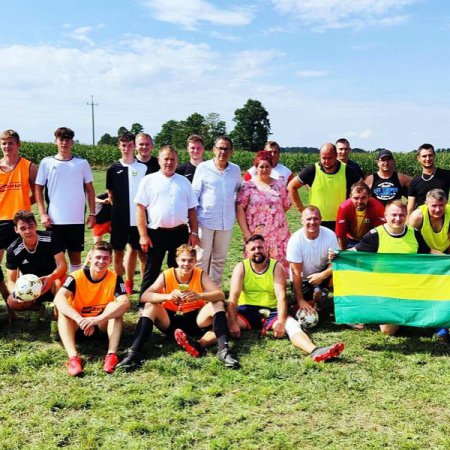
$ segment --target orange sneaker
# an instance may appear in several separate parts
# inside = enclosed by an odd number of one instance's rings
[[[110,374],[114,372],[117,364],[118,364],[119,360],[119,359],[116,353],[109,353],[105,356],[103,369],[105,372]]]
[[[70,376],[79,376],[83,374],[83,368],[81,359],[77,354],[76,356],[70,357],[68,363],[68,372]]]

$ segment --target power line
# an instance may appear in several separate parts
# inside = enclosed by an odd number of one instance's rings
[[[91,106],[92,124],[92,145],[95,146],[95,128],[94,111],[94,107],[99,105],[97,104],[99,103],[94,103],[94,97],[95,96],[91,95],[91,100],[90,104],[88,101],[86,105]]]

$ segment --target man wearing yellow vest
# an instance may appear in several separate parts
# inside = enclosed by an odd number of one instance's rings
[[[330,142],[322,146],[320,150],[320,162],[305,168],[295,177],[291,180],[287,187],[289,193],[300,213],[303,211],[304,207],[297,190],[304,186],[310,187],[309,198],[309,204],[318,207],[322,215],[322,226],[330,229],[334,232],[337,213],[339,206],[348,196],[350,188],[352,185],[360,180],[360,176],[351,168],[337,159],[337,153],[336,146]]]
[[[247,239],[246,244],[247,259],[237,264],[234,269],[231,280],[228,308],[228,320],[231,337],[239,338],[242,330],[249,330],[264,327],[262,331],[273,330],[275,338],[282,338],[287,334],[293,345],[309,354],[314,361],[319,362],[337,357],[344,350],[344,344],[340,342],[327,347],[316,347],[305,332],[301,328],[300,323],[287,313],[286,284],[286,276],[283,266],[275,260],[268,258],[263,236],[256,234]],[[263,309],[268,311],[268,316],[265,320],[262,313]]]
[[[444,190],[440,189],[433,189],[427,193],[425,204],[418,207],[411,215],[409,219],[409,225],[420,231],[424,239],[428,246],[444,253],[449,253],[450,247],[450,207],[447,203],[447,197]]]
[[[406,254],[423,253],[427,253],[440,254],[441,252],[430,248],[425,241],[420,232],[406,225],[407,207],[401,200],[392,200],[386,205],[385,214],[386,224],[377,227],[368,232],[352,250],[379,253],[402,253]],[[389,335],[394,335],[398,330],[399,326],[391,324],[384,324],[379,326],[383,333]]]
[[[94,244],[92,249],[88,256],[89,267],[86,266],[70,274],[62,287],[55,296],[54,302],[58,312],[58,328],[61,340],[69,356],[68,373],[72,376],[79,376],[83,374],[83,366],[75,345],[76,332],[80,330],[85,336],[93,336],[97,328],[102,332],[107,332],[109,340],[107,354],[104,361],[104,372],[113,373],[118,362],[117,351],[123,327],[123,316],[130,307],[129,299],[122,279],[108,268],[112,261],[112,248],[110,244],[101,240]]]
[[[5,250],[17,237],[14,225],[14,216],[18,210],[24,210],[31,211],[31,206],[35,201],[33,193],[37,170],[36,166],[28,160],[19,155],[19,151],[21,143],[20,138],[17,132],[13,130],[5,130],[0,136],[0,145],[3,155],[0,161],[0,264]],[[9,294],[4,281],[3,273],[0,268],[0,292],[6,301]]]

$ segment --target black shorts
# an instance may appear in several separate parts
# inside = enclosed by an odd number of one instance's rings
[[[112,223],[111,224],[111,237],[110,242],[114,250],[120,251],[125,249],[127,242],[135,250],[140,250],[139,238],[139,234],[138,230],[136,226],[122,226]]]
[[[261,329],[264,323],[265,330],[270,330],[270,329],[278,318],[277,308],[267,308],[259,306],[251,305],[242,305],[238,307],[238,315],[246,325],[246,329],[250,330],[255,329]],[[269,316],[266,318],[264,318],[260,311],[263,310],[269,310]]]
[[[20,236],[15,232],[14,227],[14,221],[5,220],[0,222],[0,249],[7,249],[10,244]]]
[[[171,323],[171,327],[168,328],[172,330],[179,328],[183,330],[186,334],[196,336],[201,336],[212,327],[200,328],[197,323],[197,317],[199,313],[200,309],[179,315],[174,311],[170,310],[166,310],[168,314]],[[167,336],[171,338],[174,336]]]
[[[84,224],[69,224],[65,225],[52,225],[51,229],[54,242],[58,244],[65,250],[76,252],[80,252],[84,250],[84,236],[85,228]]]

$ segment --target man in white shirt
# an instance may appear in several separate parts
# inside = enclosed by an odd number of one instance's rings
[[[89,205],[88,227],[92,228],[95,224],[95,196],[92,173],[88,161],[73,155],[71,151],[73,144],[74,133],[70,128],[62,127],[55,131],[55,140],[58,150],[57,155],[44,158],[39,165],[35,188],[35,194],[42,225],[47,228],[51,228],[55,242],[59,242],[68,252],[70,263],[70,272],[82,268],[81,253],[84,248],[84,230],[86,197]],[[47,190],[48,202],[48,211],[45,207],[44,194],[44,186]]]
[[[292,171],[287,167],[280,163],[279,164],[280,154],[281,150],[279,144],[274,141],[269,141],[264,145],[264,150],[269,152],[272,155],[273,165],[271,172],[271,177],[280,181],[286,186],[292,178]],[[244,175],[244,181],[248,181],[255,177],[256,173],[256,167],[252,166]]]
[[[159,275],[164,258],[167,252],[167,267],[176,267],[176,248],[185,243],[195,246],[199,244],[196,208],[198,203],[196,199],[190,182],[183,176],[175,173],[179,156],[173,146],[167,145],[160,148],[158,159],[161,171],[146,176],[141,180],[135,200],[137,207],[137,225],[140,237],[140,245],[142,250],[149,254],[141,287],[141,296],[148,287],[153,284]],[[146,211],[148,215],[148,224],[147,220]]]
[[[118,145],[121,152],[121,159],[113,164],[107,169],[106,178],[106,186],[111,206],[111,243],[114,253],[114,270],[116,274],[123,278],[125,248],[128,243],[130,250],[126,258],[125,271],[125,288],[128,295],[132,295],[133,287],[133,281],[138,253],[140,249],[136,218],[136,205],[134,201],[140,182],[146,174],[147,166],[134,158],[135,144],[135,136],[128,131],[119,136]]]
[[[198,258],[198,266],[205,270],[216,284],[221,285],[223,272],[229,245],[232,235],[232,230],[235,220],[235,198],[241,184],[240,167],[230,161],[233,151],[233,144],[230,138],[223,136],[216,139],[213,150],[215,157],[198,165],[195,173],[192,186],[198,201],[197,211],[199,226],[199,234],[201,245],[197,252]]]
[[[293,291],[298,307],[307,311],[312,311],[325,294],[331,280],[332,270],[331,264],[328,260],[328,248],[338,249],[338,242],[336,236],[332,231],[320,225],[321,223],[321,215],[319,210],[316,206],[308,205],[302,212],[301,220],[303,227],[291,236],[288,243],[286,259],[290,262],[290,273]]]

